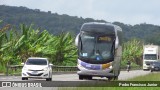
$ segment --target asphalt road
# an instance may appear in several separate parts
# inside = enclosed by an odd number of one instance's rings
[[[124,80],[138,76],[145,75],[149,73],[150,73],[150,71],[136,70],[128,72],[126,71],[121,71],[121,72],[118,79],[120,80]],[[56,75],[58,74],[54,75],[53,73],[52,80],[53,81],[81,81],[78,79],[78,75],[75,73],[71,74],[62,74]],[[21,78],[21,76],[0,76],[0,81],[22,81]],[[93,80],[99,80],[103,79],[104,80],[108,80],[104,77],[93,77]],[[34,79],[32,78],[26,81],[32,81],[39,80],[37,81],[42,80],[46,80],[44,79]]]
[[[136,70],[128,72],[126,71],[121,71],[121,72],[118,79],[121,80],[125,81],[126,79],[133,78],[137,76],[145,75],[150,73],[150,71]],[[65,74],[53,75],[52,77],[52,81],[84,81],[85,80],[80,80],[78,79],[78,75],[75,73],[73,74]],[[22,81],[21,78],[21,76],[0,76],[0,81]],[[29,88],[31,90],[58,90],[58,88],[56,87],[48,88],[44,87],[42,88]],[[93,81],[103,80],[107,80],[106,81],[108,80],[104,77],[100,78],[102,77],[93,77]],[[21,88],[2,88],[1,86],[0,90],[18,90],[23,89]],[[28,80],[24,80],[27,81],[45,81],[45,78],[44,80],[42,79],[30,79]],[[27,90],[28,88],[23,88],[24,89],[22,90]]]

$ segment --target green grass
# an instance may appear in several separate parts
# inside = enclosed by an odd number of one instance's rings
[[[59,88],[58,90],[160,90],[160,87],[61,87],[63,88]],[[130,79],[126,80],[129,81],[160,81],[160,73],[150,73],[150,74],[142,76],[137,77]]]
[[[158,87],[63,87],[61,88],[57,89],[59,90],[160,90],[160,88]]]
[[[154,73],[151,73],[144,76],[140,76],[126,80],[129,81],[160,81],[160,73],[158,72]]]

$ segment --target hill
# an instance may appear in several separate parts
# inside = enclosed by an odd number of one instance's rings
[[[50,11],[47,12],[41,11],[38,9],[31,9],[24,7],[21,6],[21,7],[10,6],[0,5],[0,20],[3,20],[3,24],[0,24],[1,25],[0,28],[5,24],[10,24],[13,26],[17,27],[22,23],[27,25],[34,24],[34,28],[39,27],[41,28],[41,30],[47,29],[50,33],[54,34],[58,34],[63,31],[64,32],[70,32],[74,34],[74,35],[78,33],[82,24],[86,22],[107,22],[109,21],[101,20],[95,20],[91,18],[85,18],[74,16],[70,16],[65,14],[61,15],[57,14],[58,13],[53,13]],[[144,23],[135,25],[130,25],[119,22],[112,22],[117,25],[118,25],[123,29],[124,39],[127,40],[131,39],[132,38],[137,38],[147,42],[158,44],[160,44],[160,39],[158,42],[157,38],[160,38],[160,26],[149,24]]]

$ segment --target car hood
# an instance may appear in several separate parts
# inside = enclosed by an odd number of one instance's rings
[[[26,65],[22,68],[26,68],[32,70],[41,70],[47,67],[47,65]]]

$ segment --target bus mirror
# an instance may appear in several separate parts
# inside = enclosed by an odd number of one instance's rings
[[[119,43],[118,36],[115,41],[115,49],[117,49],[119,45]]]
[[[79,34],[78,34],[75,39],[75,45],[78,46],[79,36]]]

